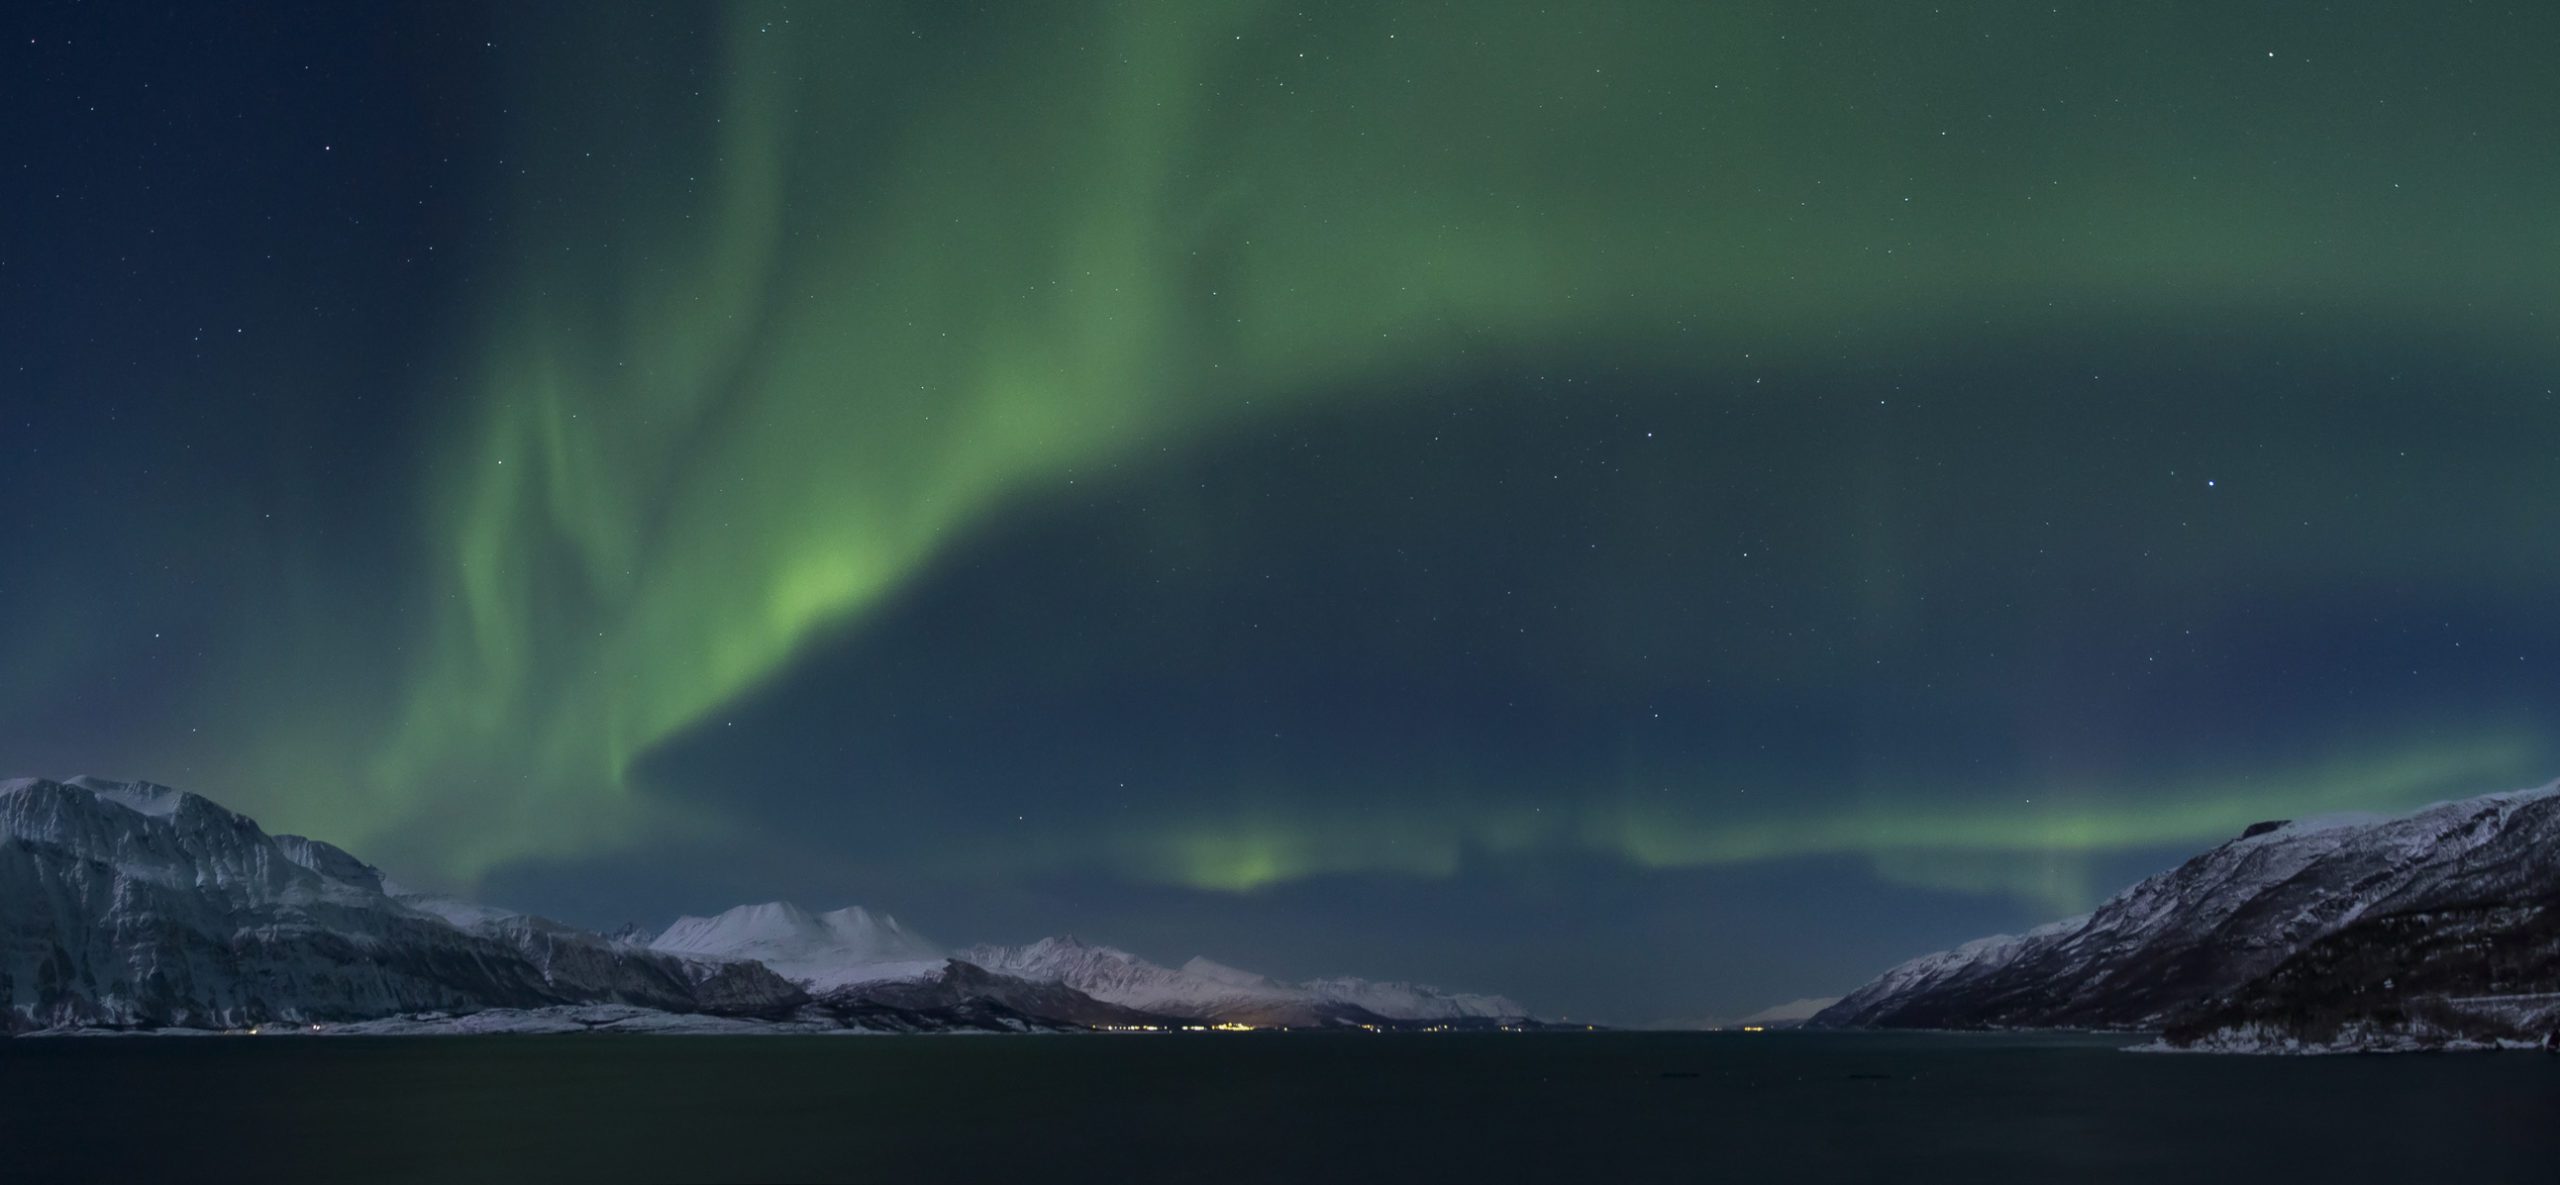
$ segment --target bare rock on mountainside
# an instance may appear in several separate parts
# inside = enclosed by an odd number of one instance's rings
[[[687,959],[637,950],[546,919],[402,893],[377,870],[334,846],[296,836],[270,836],[253,821],[201,797],[156,784],[79,778],[0,781],[0,949],[0,1025],[11,1031],[58,1027],[237,1028],[273,1022],[333,1022],[423,1012],[613,1003],[677,1012],[767,1016],[803,1004],[805,993],[765,968]]]

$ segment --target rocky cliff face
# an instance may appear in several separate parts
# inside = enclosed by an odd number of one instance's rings
[[[530,916],[401,894],[373,867],[330,845],[292,836],[270,836],[247,818],[195,795],[148,783],[85,779],[0,781],[0,1030],[74,1026],[229,1028],[276,1022],[333,1022],[420,1012],[618,1003],[677,1012],[766,1013],[788,1010],[806,999],[797,988],[758,965],[692,960],[650,952]]]
[[[1814,1018],[1822,1026],[2167,1028],[2189,1038],[2232,1025],[2299,1026],[2305,1036],[2354,1029],[2352,1017],[2406,1016],[2424,994],[2445,998],[2558,990],[2536,945],[2544,941],[2544,906],[2560,900],[2560,782],[2543,788],[2440,804],[2399,818],[2265,825],[2124,891],[2090,914],[2019,936],[1983,940],[1898,966]]]

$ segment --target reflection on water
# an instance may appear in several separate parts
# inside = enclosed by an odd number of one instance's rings
[[[7,1179],[614,1180],[967,1180],[1035,1172],[1044,1181],[1561,1181],[1600,1180],[2025,1181],[2560,1180],[2560,1059],[2531,1054],[2256,1059],[2120,1054],[2118,1039],[1932,1035],[1606,1034],[723,1038],[77,1039],[0,1041],[0,1141]]]

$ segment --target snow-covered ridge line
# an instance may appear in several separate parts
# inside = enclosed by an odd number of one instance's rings
[[[1115,948],[1084,944],[1071,937],[1045,939],[1022,947],[980,946],[959,953],[959,957],[1002,972],[1072,985],[1100,999],[1171,1016],[1207,1019],[1238,1019],[1267,1024],[1315,1024],[1366,1017],[1400,1021],[1473,1019],[1526,1020],[1529,1011],[1508,998],[1445,992],[1433,987],[1335,976],[1293,985],[1196,957],[1179,969],[1169,969]]]
[[[2346,1010],[2358,953],[2429,942],[2455,925],[2508,944],[2547,925],[2532,911],[2498,904],[2550,901],[2560,887],[2560,780],[2543,786],[2433,804],[2396,817],[2336,816],[2299,822],[2270,821],[2114,896],[2091,913],[2017,936],[1983,939],[1893,967],[1815,1018],[1816,1025],[1934,1028],[2177,1028],[2183,1040],[2211,1040],[2227,1048],[2328,1045],[2333,1027],[2367,1048],[2398,1041],[2354,1028],[2361,1013]],[[2283,1013],[2318,1030],[2265,1036],[2268,994],[2280,988],[2294,1001]],[[2218,1009],[2236,1009],[2228,1037],[2190,1028]],[[2438,994],[2489,994],[2493,984],[2436,984]],[[2353,1008],[2385,1008],[2385,1000],[2363,999]],[[2511,968],[2479,974],[2545,974]],[[2539,980],[2516,991],[2541,991]]]
[[[938,945],[905,930],[894,917],[853,906],[816,916],[786,901],[736,907],[714,917],[682,917],[648,943],[649,949],[694,957],[760,962],[814,992],[871,981],[918,978],[938,971],[947,960]]]
[[[682,918],[651,942],[652,949],[705,957],[759,960],[819,995],[873,984],[929,978],[952,961],[1023,982],[1061,986],[1104,1004],[1164,1018],[1279,1026],[1454,1020],[1529,1020],[1527,1009],[1503,997],[1444,992],[1428,986],[1335,976],[1293,985],[1196,956],[1178,968],[1167,968],[1120,949],[1081,942],[1072,936],[1046,938],[1020,947],[976,945],[946,955],[931,943],[902,929],[894,919],[854,907],[816,915],[789,903],[777,902],[733,908],[713,918]]]
[[[1156,1027],[1170,1015],[1252,1024],[1328,1024],[1525,1017],[1510,1000],[1344,978],[1293,986],[1200,959],[1172,971],[1119,952],[1056,939],[1022,948],[978,948],[995,967],[959,961],[889,916],[854,907],[818,915],[778,901],[680,920],[652,938],[629,933],[608,937],[542,917],[406,889],[354,855],[317,839],[267,833],[254,821],[197,795],[154,783],[83,777],[0,780],[0,917],[0,1034],[40,1031],[292,1032],[639,1031],[1019,1031]],[[1106,998],[1087,993],[1084,984],[1121,989]]]

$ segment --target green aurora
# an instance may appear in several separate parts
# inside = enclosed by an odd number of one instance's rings
[[[2413,184],[2382,205],[2335,195],[2476,169],[2424,91],[2375,105],[2361,155],[2283,142],[2345,96],[2302,85],[2301,58],[2354,53],[2297,29],[2272,59],[2205,6],[2156,6],[2041,36],[1907,8],[1827,15],[1720,6],[1587,5],[1551,16],[1417,4],[1334,8],[1320,23],[1278,6],[1176,4],[1022,9],[962,30],[914,28],[930,11],[741,5],[726,14],[699,97],[666,93],[673,48],[598,23],[551,31],[587,48],[569,72],[540,78],[555,58],[514,62],[530,111],[504,254],[515,277],[483,316],[426,523],[440,605],[393,728],[355,776],[376,791],[331,828],[359,839],[437,819],[436,866],[461,879],[559,843],[606,845],[701,820],[653,818],[632,779],[636,759],[787,668],[814,636],[846,628],[978,522],[1065,480],[1307,400],[1382,392],[1449,360],[1593,343],[1667,364],[1742,354],[1777,365],[1814,360],[1843,334],[1880,351],[1958,333],[2022,335],[2096,311],[2132,322],[2203,301],[2244,317],[2307,299],[2407,325],[2459,306],[2539,313],[2554,287],[2481,187]],[[1446,872],[1455,835],[1588,845],[1650,866],[1856,852],[2030,851],[2203,841],[2267,812],[2389,805],[2518,770],[2538,751],[2495,734],[2452,755],[2406,754],[2381,769],[2463,774],[2338,782],[2316,767],[2138,806],[2103,794],[2050,816],[1901,805],[1818,819],[1653,818],[1607,805],[1551,833],[1514,819],[1421,817],[1382,835],[1276,809],[1096,845],[1122,868],[1218,889],[1369,867]],[[2461,328],[2505,343],[2524,333],[2467,311]]]
[[[2550,369],[2559,160],[2507,113],[2554,109],[2537,37],[2448,28],[2432,11],[2352,24],[2207,2],[2109,6],[2063,19],[2048,5],[1172,3],[725,5],[696,29],[603,6],[500,18],[488,52],[503,132],[473,182],[476,275],[418,392],[436,429],[401,538],[418,544],[392,614],[278,621],[261,649],[300,691],[228,700],[225,735],[259,740],[207,761],[241,808],[459,886],[516,866],[752,832],[710,785],[671,794],[652,757],[715,729],[866,629],[943,563],[1063,498],[1316,417],[1409,415],[1468,377],[1597,356],[1646,373],[1696,375],[1689,434],[1716,432],[1711,406],[1755,385],[1858,384],[1885,358],[1941,365],[2095,335],[2183,341],[2208,324],[2253,344],[2388,332],[2533,373]],[[2527,711],[2376,714],[2230,757],[2041,774],[2011,753],[1978,785],[1940,769],[1878,771],[1791,804],[1784,770],[1749,761],[1583,774],[1574,786],[1389,786],[1354,810],[1298,785],[1220,785],[1179,805],[912,853],[944,870],[1077,871],[1232,893],[1352,873],[1448,878],[1480,854],[1584,853],[1654,870],[1849,855],[1893,882],[2085,906],[2096,856],[2209,843],[2260,817],[2403,806],[2547,777],[2553,752]],[[2396,583],[2367,562],[2377,537],[2400,569],[2470,586],[2548,586],[2547,533],[2554,476],[2524,442],[2560,426],[2549,401],[2504,409],[2514,453],[2450,529],[2414,507],[2317,516],[2372,489],[2367,444],[2304,447],[2262,464],[2288,491],[2123,583],[2158,602],[2209,600],[2238,585],[2270,603]],[[1831,490],[1863,530],[1812,561],[1881,645],[1909,644],[1957,576],[1927,555],[1969,536],[1896,481]],[[1806,429],[1836,442],[1847,472],[1897,443],[1833,423],[1830,409]],[[2016,395],[2066,423],[2072,402],[2150,398],[2097,389]],[[1808,678],[1837,686],[1859,677],[1845,659]],[[2254,447],[2205,441],[2194,452],[2238,461]]]

